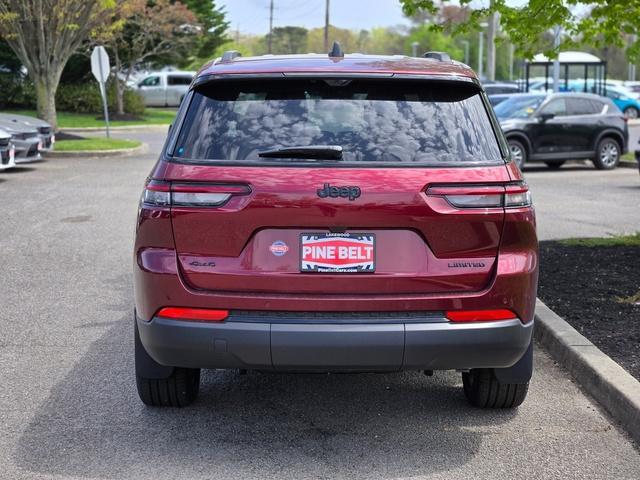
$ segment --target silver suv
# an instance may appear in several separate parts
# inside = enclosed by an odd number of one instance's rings
[[[146,106],[167,107],[177,107],[188,90],[195,72],[188,72],[173,71],[169,72],[157,72],[149,75],[137,83],[138,92],[142,97]]]

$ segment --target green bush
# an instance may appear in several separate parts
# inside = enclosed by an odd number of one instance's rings
[[[33,85],[29,80],[13,74],[0,74],[0,109],[21,108],[30,109],[34,109],[36,105],[35,92]]]
[[[56,109],[60,111],[101,115],[104,112],[98,82],[89,82],[82,84],[60,84],[56,94]],[[35,91],[32,82],[27,79],[22,79],[13,75],[4,75],[0,76],[0,108],[7,109],[34,109],[36,105]],[[124,94],[124,107],[125,113],[135,115],[142,115],[145,109],[143,99],[134,90],[127,88]],[[109,112],[116,112],[116,99],[115,86],[114,82],[109,82],[107,89]]]
[[[56,109],[59,111],[65,111],[77,113],[94,113],[98,114],[102,112],[102,102],[98,84],[95,82],[92,83],[78,84],[65,84],[59,86],[56,95]]]

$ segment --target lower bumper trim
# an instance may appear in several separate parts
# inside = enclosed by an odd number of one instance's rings
[[[155,317],[149,322],[137,319],[140,338],[145,349],[154,360],[163,365],[193,368],[233,368],[271,370],[352,371],[383,371],[423,369],[434,370],[484,368],[506,368],[515,364],[527,350],[531,341],[534,322],[523,324],[518,319],[489,322],[465,323],[436,322],[414,323],[363,323],[351,324],[243,322],[226,321],[219,323],[192,322]]]

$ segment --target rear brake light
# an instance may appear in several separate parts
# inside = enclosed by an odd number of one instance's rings
[[[157,316],[165,318],[180,320],[211,321],[222,321],[226,319],[229,313],[228,310],[203,309],[195,308],[165,307],[158,311]]]
[[[463,310],[447,311],[445,315],[447,319],[453,322],[464,322],[487,321],[505,320],[512,319],[516,319],[517,317],[513,312],[507,309],[497,309],[493,310]]]
[[[448,203],[457,208],[465,209],[468,208],[509,208],[530,206],[532,204],[530,192],[526,183],[505,184],[465,185],[458,186],[452,185],[432,186],[427,189],[427,195],[432,196],[438,196],[446,199]]]
[[[250,188],[246,185],[202,184],[172,184],[165,182],[150,180],[146,186],[142,199],[143,203],[156,206],[206,207],[218,207],[224,205],[232,196],[239,195],[246,195],[251,192]]]

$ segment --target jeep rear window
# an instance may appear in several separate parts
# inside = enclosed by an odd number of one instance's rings
[[[213,81],[196,88],[173,149],[174,158],[183,162],[293,163],[296,159],[260,158],[259,153],[267,150],[314,145],[338,145],[344,149],[341,163],[406,164],[495,164],[503,161],[496,135],[477,87],[463,82],[440,82],[431,80],[299,79],[266,79],[258,81]]]

